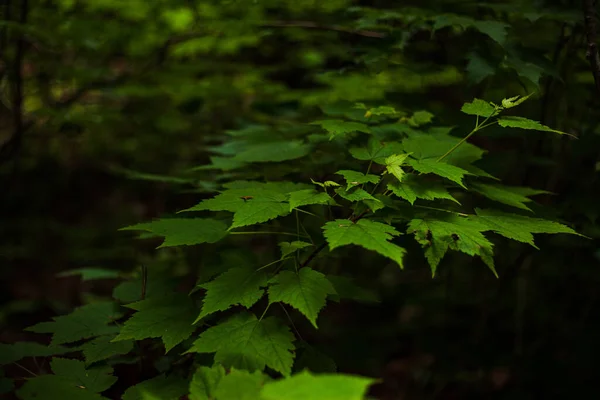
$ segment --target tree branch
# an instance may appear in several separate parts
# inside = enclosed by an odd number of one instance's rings
[[[600,56],[596,40],[597,35],[596,16],[596,0],[583,0],[583,7],[585,28],[587,40],[587,51],[586,56],[590,65],[598,93],[600,93]]]

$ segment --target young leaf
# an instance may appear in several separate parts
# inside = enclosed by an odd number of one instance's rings
[[[314,327],[318,329],[316,321],[320,310],[325,306],[327,296],[331,294],[336,294],[335,289],[323,274],[305,266],[297,272],[287,271],[283,271],[270,280],[271,285],[268,290],[269,303],[281,302],[286,303],[295,308],[307,317]]]
[[[496,108],[488,102],[480,99],[475,98],[471,103],[466,103],[462,106],[461,111],[466,114],[475,115],[487,118],[496,115],[498,112]]]
[[[204,366],[198,367],[192,378],[189,389],[189,400],[210,400],[216,398],[215,393],[216,389],[222,380],[226,375],[225,369],[220,365],[217,364],[211,368]]]
[[[207,353],[215,353],[215,362],[221,363],[225,368],[233,367],[253,371],[257,370],[262,371],[267,366],[287,377],[291,372],[294,356],[293,352],[295,348],[293,344],[294,338],[288,327],[282,324],[274,317],[269,317],[259,320],[252,313],[239,313],[224,322],[210,328],[203,332],[188,352]]]
[[[411,220],[408,226],[407,233],[414,233],[416,239],[425,249],[425,255],[430,265],[434,275],[441,260],[449,249],[463,252],[471,256],[479,255],[489,268],[495,273],[494,265],[492,256],[493,252],[493,245],[481,232],[488,230],[484,225],[474,220],[454,215],[440,216],[435,218],[417,219]]]
[[[346,191],[353,187],[362,184],[367,183],[371,183],[375,184],[379,182],[380,178],[379,176],[370,174],[364,174],[360,172],[349,170],[340,170],[335,173],[343,176],[347,183]]]
[[[333,200],[327,193],[323,192],[318,192],[312,189],[304,189],[306,190],[296,191],[289,194],[289,210],[291,211],[295,208],[307,205],[320,204],[336,204]]]
[[[371,137],[368,142],[367,148],[351,148],[349,151],[354,158],[365,161],[372,161],[381,165],[385,165],[385,159],[391,155],[403,153],[403,149],[402,144],[395,142],[390,142],[384,143]]]
[[[114,336],[110,335],[104,335],[96,338],[82,345],[81,349],[85,358],[86,364],[91,364],[95,362],[107,359],[117,355],[123,355],[128,353],[133,350],[134,342],[132,341],[127,341],[113,342]]]
[[[374,379],[356,376],[341,374],[313,374],[307,371],[305,371],[288,378],[266,383],[261,392],[263,400],[279,400],[283,399],[290,400],[363,400],[369,386],[376,382]]]
[[[247,371],[232,368],[229,374],[224,376],[214,392],[215,398],[217,400],[262,400],[260,392],[264,384],[268,377],[259,371],[255,371],[251,373]]]
[[[41,375],[28,380],[17,392],[18,397],[24,400],[43,399],[58,399],[95,400],[106,399],[98,394],[109,388],[117,381],[116,377],[112,376],[113,369],[109,367],[94,367],[89,369],[85,369],[85,365],[82,361],[59,358],[55,358],[51,361],[50,366],[55,375]]]
[[[111,302],[98,302],[85,305],[76,309],[70,314],[62,316],[54,317],[52,322],[41,322],[25,330],[38,333],[53,333],[52,338],[51,345],[58,345],[102,335],[115,333],[120,330],[116,325],[112,325],[113,322],[121,317],[122,313],[116,311],[115,303]]]
[[[257,271],[254,267],[235,267],[230,269],[213,280],[200,286],[208,291],[204,298],[201,312],[195,322],[214,312],[227,310],[234,305],[241,305],[249,309],[253,305],[263,296],[264,292],[262,288],[267,286],[268,278],[264,271]]]
[[[151,298],[127,305],[127,307],[138,310],[122,327],[118,336],[113,340],[114,342],[133,339],[140,340],[150,338],[160,337],[164,343],[166,352],[168,352],[174,347],[189,337],[196,328],[192,325],[197,311],[195,305],[187,295],[183,294],[175,294],[157,299]]]
[[[405,173],[401,167],[405,162],[409,154],[405,153],[403,154],[395,154],[390,156],[385,159],[386,168],[387,172],[395,176],[400,183],[404,178]]]
[[[227,234],[227,227],[223,222],[212,219],[190,218],[192,219],[174,218],[172,219],[161,219],[146,223],[142,223],[122,228],[120,230],[142,230],[150,232],[158,236],[164,236],[165,240],[158,248],[165,247],[187,245],[192,245],[204,243],[214,243],[224,238]]]
[[[401,184],[396,182],[387,185],[388,190],[391,190],[395,195],[408,201],[412,206],[418,197],[425,200],[444,199],[450,200],[458,204],[460,204],[448,191],[441,183],[428,180],[419,180],[415,175],[408,175]]]
[[[366,219],[362,219],[355,223],[349,220],[343,220],[340,219],[326,223],[323,228],[325,237],[331,250],[343,246],[353,244],[375,251],[384,256],[393,260],[403,269],[402,260],[406,250],[389,242],[394,236],[401,234],[391,226],[377,222],[371,221]]]
[[[510,98],[506,98],[502,100],[501,104],[503,108],[507,108],[506,109],[515,107],[527,100],[533,93],[529,94],[529,95],[519,98],[521,96],[519,95]]]
[[[459,167],[432,159],[423,159],[421,160],[409,159],[408,162],[416,171],[426,174],[432,173],[450,180],[460,185],[461,187],[466,188],[462,182],[464,175],[471,175],[471,173]]]
[[[536,218],[532,218],[514,214],[505,213],[493,210],[486,210],[476,209],[477,221],[485,225],[486,230],[490,230],[507,238],[530,244],[533,248],[538,248],[534,243],[533,233],[541,233],[554,234],[561,233],[580,235],[572,229],[566,226],[556,222]]]
[[[526,196],[540,194],[545,194],[550,192],[523,187],[514,187],[497,184],[488,184],[474,183],[471,188],[476,192],[492,200],[518,208],[531,211],[529,207],[525,203],[533,201]]]
[[[312,246],[312,244],[306,242],[300,241],[294,241],[292,242],[281,242],[280,241],[279,246],[281,249],[282,256],[281,257],[282,259],[286,257],[287,255],[291,254],[300,249]]]
[[[563,134],[574,137],[576,136],[564,132],[549,128],[549,127],[542,124],[537,121],[531,120],[523,117],[515,116],[505,116],[498,119],[498,125],[502,127],[517,128],[529,130],[533,130]]]
[[[122,396],[122,400],[178,400],[188,392],[188,382],[184,379],[175,375],[171,375],[167,377],[164,374],[159,376],[142,382],[134,386],[128,388]]]
[[[321,126],[325,130],[330,134],[330,138],[334,138],[335,136],[342,135],[354,132],[372,133],[367,125],[360,123],[351,121],[335,120],[323,120],[321,121],[317,121],[310,123],[312,124]]]

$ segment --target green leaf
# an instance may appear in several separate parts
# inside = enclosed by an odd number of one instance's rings
[[[369,386],[376,382],[374,379],[356,376],[341,374],[320,374],[316,375],[306,371],[304,371],[289,378],[266,383],[261,393],[264,400],[282,400],[280,399],[292,400],[363,400],[367,392]]]
[[[425,249],[425,255],[431,267],[434,276],[440,262],[446,253],[448,249],[460,251],[471,256],[478,255],[495,274],[493,259],[493,245],[481,232],[487,230],[485,226],[470,218],[466,218],[455,215],[430,217],[422,219],[414,219],[409,222],[407,232],[414,233],[416,239]]]
[[[91,364],[95,362],[107,359],[117,355],[123,355],[128,353],[133,350],[134,342],[132,341],[128,341],[112,342],[115,336],[109,335],[104,335],[96,338],[86,343],[81,346],[86,364]]]
[[[106,399],[98,394],[112,386],[118,379],[112,375],[113,369],[109,367],[94,367],[89,369],[85,369],[85,365],[82,361],[59,358],[55,358],[51,361],[50,366],[55,375],[41,375],[28,380],[17,392],[18,397],[24,400],[40,399],[57,400],[61,399],[90,400],[95,400]]]
[[[432,173],[452,181],[458,184],[462,187],[466,189],[462,181],[465,175],[472,175],[471,173],[459,167],[432,159],[425,159],[419,160],[409,159],[408,162],[416,171],[426,174]]]
[[[274,141],[273,142],[263,143],[256,143],[247,145],[241,150],[237,152],[231,160],[235,162],[249,163],[268,162],[280,162],[298,159],[307,155],[312,150],[310,146],[299,140]]]
[[[403,140],[402,144],[406,152],[411,154],[413,158],[420,160],[428,159],[437,160],[449,150],[459,143],[462,139],[443,133],[435,134],[413,134]],[[460,167],[464,169],[468,169],[471,163],[481,159],[485,151],[467,142],[464,142],[450,154],[444,158],[444,162]]]
[[[166,352],[168,352],[174,347],[189,337],[196,328],[192,325],[197,312],[196,308],[192,300],[186,294],[176,294],[156,299],[146,299],[126,306],[139,310],[132,317],[128,319],[122,327],[118,336],[113,340],[114,342],[133,339],[138,340],[160,337],[164,343]]]
[[[115,270],[100,268],[82,268],[65,271],[56,275],[59,277],[66,277],[78,275],[81,275],[81,280],[86,281],[104,279],[114,279],[119,277],[119,272]]]
[[[579,235],[576,231],[562,224],[555,222],[537,218],[532,218],[514,214],[506,213],[494,210],[486,210],[476,209],[477,221],[481,223],[485,226],[485,230],[490,230],[507,238],[530,244],[533,248],[538,248],[534,243],[534,239],[532,234],[539,233],[555,234],[560,233]]]
[[[109,302],[98,302],[82,306],[76,309],[70,314],[62,316],[54,317],[52,322],[41,322],[25,330],[38,333],[53,333],[52,338],[51,345],[58,345],[77,341],[97,336],[115,333],[120,329],[112,323],[121,317],[122,313],[116,311],[115,303]]]
[[[507,109],[510,108],[517,106],[527,100],[533,93],[532,93],[528,95],[520,98],[520,95],[515,96],[510,98],[507,98],[503,99],[501,103],[502,107]]]
[[[422,111],[417,111],[413,113],[413,114],[408,121],[409,125],[413,127],[419,127],[423,125],[425,125],[429,123],[433,120],[434,115],[427,111],[421,110]]]
[[[283,271],[270,280],[271,285],[268,290],[269,303],[282,302],[288,304],[295,308],[307,317],[314,327],[318,329],[316,321],[320,310],[325,306],[327,296],[331,294],[336,294],[335,289],[325,276],[325,275],[310,268],[304,267],[297,272],[287,271]]]
[[[334,191],[343,198],[349,201],[354,202],[368,200],[379,202],[379,200],[374,197],[364,190],[360,188],[355,188],[351,193],[341,188]]]
[[[17,342],[12,344],[0,343],[0,366],[3,365],[11,364],[23,358],[30,357],[43,357],[68,353],[77,350],[66,347],[57,345],[46,345],[34,342]]]
[[[232,369],[229,374],[223,377],[215,392],[215,400],[262,400],[260,392],[267,378],[266,376],[259,371],[255,371],[252,373],[242,370]]]
[[[267,286],[268,278],[264,271],[257,271],[255,268],[245,266],[241,267],[235,267],[230,269],[213,280],[200,286],[207,291],[203,301],[202,309],[196,321],[212,313],[219,311],[224,311],[235,305],[241,305],[249,309],[253,305],[263,296],[264,292],[262,288]]]
[[[413,175],[408,175],[401,184],[396,182],[387,185],[388,190],[391,190],[395,195],[408,201],[412,206],[418,197],[425,200],[444,199],[450,200],[458,204],[460,204],[448,191],[443,185],[435,181],[419,179],[419,178]]]
[[[189,397],[190,400],[210,400],[216,398],[215,393],[216,389],[225,376],[226,374],[225,369],[220,365],[216,365],[211,368],[204,366],[199,366],[193,376],[189,389],[190,394]]]
[[[352,156],[358,160],[371,161],[381,165],[385,165],[385,159],[391,155],[403,153],[403,149],[402,144],[395,142],[390,142],[384,143],[370,137],[367,148],[360,148],[354,147],[349,150]]]
[[[364,174],[360,172],[356,171],[348,170],[340,170],[335,173],[343,176],[347,183],[346,191],[353,187],[358,185],[367,183],[371,183],[375,184],[379,182],[380,178],[379,176],[370,174]]]
[[[175,375],[171,375],[167,377],[164,374],[159,376],[142,382],[134,386],[128,388],[122,396],[122,400],[179,400],[180,398],[188,393],[188,382],[184,379]]]
[[[323,192],[318,192],[312,189],[304,189],[306,190],[296,191],[289,194],[289,210],[291,211],[295,208],[307,205],[322,204],[336,204],[333,200],[327,193]]]
[[[364,124],[352,121],[334,120],[322,120],[310,123],[312,124],[321,126],[325,130],[330,134],[330,138],[334,138],[335,136],[342,135],[354,132],[372,133],[371,132],[368,126]]]
[[[239,187],[225,191],[211,199],[205,200],[193,207],[183,211],[199,211],[203,210],[218,211],[227,211],[234,212],[233,223],[229,229],[265,222],[280,216],[286,215],[290,212],[286,194],[264,184],[261,187],[251,186],[244,188]]]
[[[507,34],[507,29],[510,28],[510,25],[499,21],[485,20],[480,21],[475,21],[472,26],[479,31],[484,34],[485,34],[495,41],[501,45],[504,45],[506,40]]]
[[[282,256],[281,257],[282,259],[286,257],[287,255],[291,254],[300,249],[312,246],[312,244],[306,242],[300,241],[294,241],[292,242],[281,242],[280,241],[279,246],[281,249]]]
[[[486,78],[495,74],[496,68],[492,65],[484,58],[477,53],[471,52],[467,57],[469,61],[466,67],[467,75],[470,81],[474,84],[478,84]]]
[[[390,242],[393,237],[401,234],[391,226],[368,220],[362,219],[355,223],[349,220],[338,219],[327,223],[323,227],[325,236],[331,250],[343,246],[353,244],[375,251],[384,256],[393,260],[402,268],[403,266],[402,260],[406,250]]]
[[[294,365],[294,370],[298,372],[308,369],[309,371],[317,373],[333,373],[337,372],[337,365],[329,356],[319,351],[305,343],[302,343],[301,352]]]
[[[254,314],[246,313],[239,313],[222,323],[207,329],[200,336],[194,343],[192,348],[187,352],[208,353],[215,353],[215,362],[223,364],[226,368],[231,367],[253,371],[257,370],[262,371],[266,366],[286,376],[290,374],[293,362],[294,338],[288,327],[280,323],[276,317],[267,317],[259,321]]]
[[[488,184],[474,183],[472,186],[472,190],[492,200],[511,206],[529,211],[532,211],[525,203],[533,201],[526,196],[540,194],[546,194],[550,192],[523,187],[514,187],[497,184]]]
[[[506,116],[498,118],[498,125],[502,127],[517,128],[529,130],[533,130],[549,132],[564,134],[571,136],[573,135],[560,131],[552,129],[536,121],[528,119],[523,117],[513,116]]]
[[[165,240],[158,248],[165,247],[187,245],[192,245],[204,243],[214,243],[224,238],[227,234],[227,226],[222,222],[217,220],[196,218],[190,219],[174,218],[172,219],[161,219],[146,223],[142,223],[122,228],[120,230],[142,230],[150,232],[158,236],[164,236]]]
[[[335,295],[328,296],[335,301],[339,301],[339,299],[347,299],[365,303],[376,303],[380,302],[378,295],[376,293],[358,286],[351,278],[333,275],[327,275],[327,279],[331,282],[336,292]]]
[[[385,159],[385,163],[387,172],[395,176],[400,183],[404,178],[405,173],[401,167],[405,162],[409,155],[410,154],[404,153],[406,154],[395,154],[390,156]]]
[[[480,99],[475,98],[472,102],[464,104],[461,109],[463,113],[471,115],[475,115],[487,118],[496,115],[498,112],[496,108],[488,102]]]

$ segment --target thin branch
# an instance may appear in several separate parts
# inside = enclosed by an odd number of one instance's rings
[[[585,26],[587,41],[587,51],[586,56],[590,64],[597,91],[600,93],[600,55],[596,41],[597,36],[596,15],[596,0],[583,0],[583,7]]]

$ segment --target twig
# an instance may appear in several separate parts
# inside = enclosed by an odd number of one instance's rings
[[[596,0],[583,0],[583,8],[586,34],[588,47],[586,56],[590,64],[597,91],[600,93],[600,56],[596,40],[597,35],[596,22]]]

